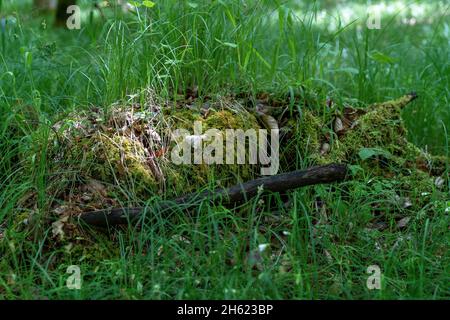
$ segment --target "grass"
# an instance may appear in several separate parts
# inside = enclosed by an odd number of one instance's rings
[[[157,214],[139,230],[131,226],[104,233],[85,231],[82,235],[91,245],[67,247],[53,239],[48,214],[54,195],[48,193],[49,165],[46,160],[46,144],[52,125],[72,111],[95,106],[107,108],[116,101],[127,101],[132,94],[143,102],[146,88],[152,88],[163,99],[172,101],[196,85],[200,96],[266,92],[281,96],[299,94],[319,106],[330,97],[340,107],[347,103],[361,107],[415,90],[421,98],[405,110],[403,116],[408,128],[410,141],[436,154],[449,155],[449,6],[443,1],[398,1],[394,10],[382,16],[382,29],[373,31],[365,27],[365,1],[338,2],[318,1],[308,6],[292,1],[157,1],[156,7],[140,10],[138,15],[124,14],[118,9],[107,11],[106,21],[83,0],[82,30],[53,29],[51,16],[40,16],[32,11],[31,1],[4,1],[0,3],[0,18],[7,22],[0,30],[0,252],[0,298],[54,298],[199,299],[283,299],[444,299],[449,297],[448,217],[447,204],[433,202],[434,190],[428,205],[411,209],[396,208],[391,199],[403,192],[394,181],[376,179],[367,171],[359,181],[349,181],[338,185],[309,187],[291,192],[284,198],[277,194],[268,195],[262,204],[257,197],[235,210],[207,204],[200,206],[189,215],[175,210],[170,218]],[[23,196],[36,194],[33,225],[27,228],[17,225],[25,208],[21,208]],[[368,290],[366,269],[371,265],[378,265],[382,271],[382,290]],[[83,280],[81,290],[67,290],[68,265],[79,265]],[[369,227],[375,205],[385,215],[388,228],[384,232]],[[413,218],[404,230],[395,228],[397,210]],[[26,148],[32,148],[35,156],[31,167],[21,160]],[[270,249],[259,257],[255,252],[259,244],[271,243]],[[317,198],[327,204],[326,222],[318,223],[323,217]],[[307,155],[299,155],[296,168],[308,166]],[[146,202],[151,207],[156,198]]]

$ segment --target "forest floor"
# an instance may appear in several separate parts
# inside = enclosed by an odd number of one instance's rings
[[[352,299],[448,299],[450,274],[449,247],[450,178],[449,154],[450,6],[443,1],[373,1],[381,13],[381,29],[368,29],[366,1],[351,1],[334,6],[326,1],[305,8],[294,1],[156,1],[152,8],[141,7],[137,13],[125,13],[119,8],[105,8],[103,14],[82,0],[81,30],[54,28],[51,16],[34,12],[30,1],[0,0],[0,299]],[[133,134],[149,114],[166,115],[164,126],[202,120],[205,126],[222,128],[262,127],[254,110],[259,106],[284,110],[275,117],[284,133],[279,173],[340,160],[349,164],[351,174],[345,182],[305,187],[284,194],[264,193],[235,208],[205,202],[187,212],[175,209],[169,217],[155,213],[147,223],[98,230],[71,220],[80,213],[101,208],[140,205],[148,208],[148,215],[160,199],[171,199],[186,193],[258,177],[249,167],[185,167],[179,170],[167,161],[162,168],[166,184],[162,190],[154,181],[155,169],[140,163],[141,146]],[[419,97],[391,113],[383,103],[415,91]],[[118,156],[137,171],[130,172],[101,158],[105,154]],[[358,125],[345,127],[352,113],[362,118]],[[71,287],[78,270],[81,278],[80,289]],[[373,278],[380,274],[380,288],[373,288]],[[154,151],[161,157],[163,147]]]

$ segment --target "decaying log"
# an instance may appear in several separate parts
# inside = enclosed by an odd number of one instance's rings
[[[220,200],[222,205],[230,206],[244,201],[256,196],[259,190],[274,192],[282,192],[305,186],[326,183],[336,182],[344,180],[347,174],[347,166],[344,164],[331,164],[327,165],[311,167],[311,168],[260,178],[243,183],[224,189],[218,189],[214,191],[206,191],[199,193],[189,194],[175,199],[171,201],[163,201],[157,205],[163,210],[165,210],[176,207],[190,207],[196,203],[207,200],[212,202]],[[146,210],[143,206],[134,208],[114,208],[84,213],[78,218],[83,222],[95,226],[109,226],[132,223],[139,219]]]

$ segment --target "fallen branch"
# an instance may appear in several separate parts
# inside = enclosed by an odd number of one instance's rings
[[[326,183],[341,181],[345,179],[347,172],[347,166],[343,164],[329,164],[331,165],[317,166],[306,169],[261,178],[243,183],[224,189],[218,189],[214,191],[206,191],[199,193],[189,194],[175,199],[171,201],[162,201],[159,205],[161,209],[167,209],[183,206],[189,207],[196,203],[207,200],[214,202],[220,199],[222,205],[233,205],[247,200],[257,195],[258,192],[262,187],[264,191],[281,192],[305,186]],[[103,210],[88,212],[80,215],[79,219],[87,224],[97,226],[110,226],[130,223],[140,218],[145,211],[145,207],[137,207],[135,208],[114,208]]]

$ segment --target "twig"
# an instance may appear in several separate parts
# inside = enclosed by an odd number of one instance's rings
[[[157,205],[162,209],[168,209],[183,206],[190,207],[196,202],[208,200],[212,202],[222,200],[221,204],[227,206],[236,204],[247,200],[257,195],[258,191],[262,188],[264,191],[281,192],[305,186],[319,184],[335,182],[344,180],[347,174],[347,166],[343,164],[329,164],[331,165],[317,166],[306,169],[261,178],[236,185],[229,188],[190,194],[175,199],[171,201],[163,201]],[[137,207],[133,208],[113,208],[85,213],[79,216],[80,220],[90,225],[99,226],[111,226],[132,223],[139,219],[145,211],[145,207]]]

